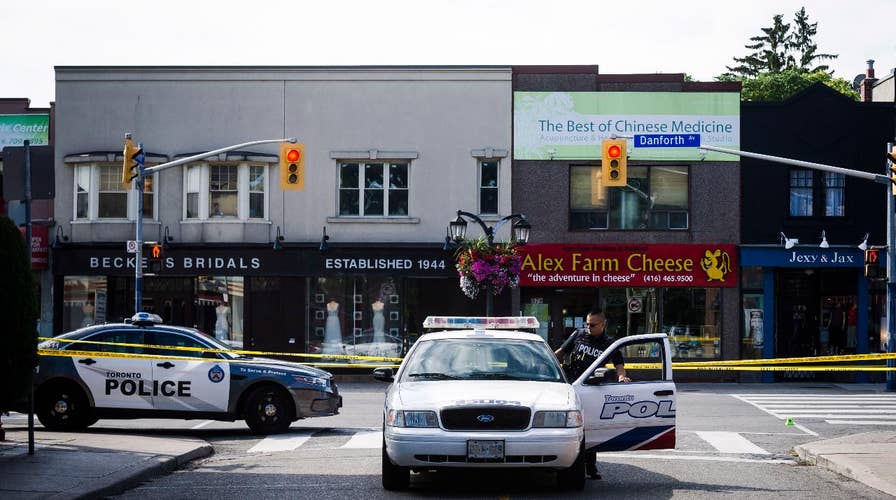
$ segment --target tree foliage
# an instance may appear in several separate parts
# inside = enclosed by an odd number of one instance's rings
[[[36,323],[38,316],[38,309],[31,268],[30,254],[20,231],[8,217],[0,217],[0,262],[4,263],[0,268],[0,315],[3,319],[4,326],[0,331],[0,372],[5,380],[0,385],[0,411],[11,409],[11,405],[14,401],[27,395],[31,372],[38,362],[36,347],[37,341]]]
[[[722,81],[741,81],[742,85],[741,97],[742,101],[779,101],[787,99],[815,83],[822,83],[842,94],[858,101],[859,95],[852,87],[851,83],[841,78],[836,78],[823,71],[814,72],[810,73],[795,69],[791,69],[776,73],[763,73],[754,78],[747,79],[723,76],[718,79]]]
[[[782,14],[774,15],[771,27],[761,28],[762,34],[750,38],[750,43],[744,46],[752,52],[743,57],[734,57],[735,66],[726,66],[729,71],[716,78],[721,81],[742,81],[742,99],[746,101],[770,101],[786,99],[816,82],[820,82],[853,99],[860,99],[848,80],[833,77],[833,71],[821,61],[836,59],[837,55],[818,52],[818,45],[813,41],[817,33],[817,23],[811,23],[804,7],[795,13],[793,23],[784,23]]]

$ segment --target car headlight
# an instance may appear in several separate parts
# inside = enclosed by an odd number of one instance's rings
[[[438,426],[436,415],[434,411],[415,411],[389,410],[387,414],[386,424],[393,427],[402,427],[415,428],[434,427]]]
[[[293,377],[296,381],[312,385],[327,387],[329,384],[329,379],[318,377],[309,376],[301,375],[294,375]]]
[[[577,410],[571,410],[569,411],[539,411],[535,413],[532,426],[535,428],[551,428],[578,427],[582,426],[583,422],[581,412]]]

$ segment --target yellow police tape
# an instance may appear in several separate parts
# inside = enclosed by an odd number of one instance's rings
[[[369,361],[388,361],[399,362],[404,358],[394,357],[350,355],[298,353],[290,352],[273,352],[227,349],[216,349],[197,347],[176,346],[107,342],[39,337],[38,340],[45,341],[53,341],[67,343],[78,343],[98,345],[107,345],[121,347],[148,348],[152,349],[194,352],[225,353],[259,356],[284,356],[329,359],[364,360]],[[166,356],[147,355],[153,359],[161,359]],[[94,356],[94,351],[84,351],[89,353]]]
[[[809,366],[769,366],[774,365],[809,363],[875,361],[896,359],[896,353],[875,353],[871,354],[839,355],[764,359],[672,362],[672,367],[676,370],[747,371],[896,371],[896,367],[860,365],[844,366],[819,365]],[[123,347],[146,348],[173,351],[212,353],[225,353],[260,356],[305,357],[326,360],[322,362],[303,363],[310,366],[332,368],[371,368],[372,364],[360,363],[335,363],[331,360],[368,361],[394,362],[385,366],[398,367],[403,358],[395,357],[327,354],[296,353],[204,348],[194,347],[106,342],[40,337],[38,340]],[[186,355],[182,356],[129,353],[47,349],[39,348],[37,354],[47,356],[164,359],[223,362],[240,361],[239,359],[204,358]],[[645,369],[661,369],[662,363],[626,363],[625,367],[630,370]]]

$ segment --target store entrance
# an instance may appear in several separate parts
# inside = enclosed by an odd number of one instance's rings
[[[598,306],[598,288],[585,288],[547,289],[532,288],[523,290],[521,297],[521,302],[524,314],[536,316],[541,324],[540,333],[545,337],[552,349],[558,348],[568,336],[578,328],[582,328],[587,314],[591,309]]]

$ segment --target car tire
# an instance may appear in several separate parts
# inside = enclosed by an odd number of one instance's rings
[[[48,430],[56,430],[69,431],[86,429],[90,425],[96,422],[89,405],[87,397],[83,390],[71,383],[52,383],[39,389],[35,401],[35,411],[41,424]]]
[[[263,386],[255,389],[250,393],[246,401],[245,414],[246,425],[254,432],[260,434],[273,434],[285,432],[290,426],[294,418],[295,407],[289,395],[282,388],[271,386]]]
[[[583,440],[580,446],[579,452],[574,462],[570,467],[559,470],[556,475],[558,488],[566,490],[575,490],[579,491],[585,488],[585,474],[586,470],[585,463],[585,459],[586,455]]]
[[[410,468],[398,466],[392,463],[387,452],[385,440],[383,440],[382,447],[382,470],[381,474],[382,480],[382,485],[385,490],[392,491],[400,491],[408,488],[410,479]]]

